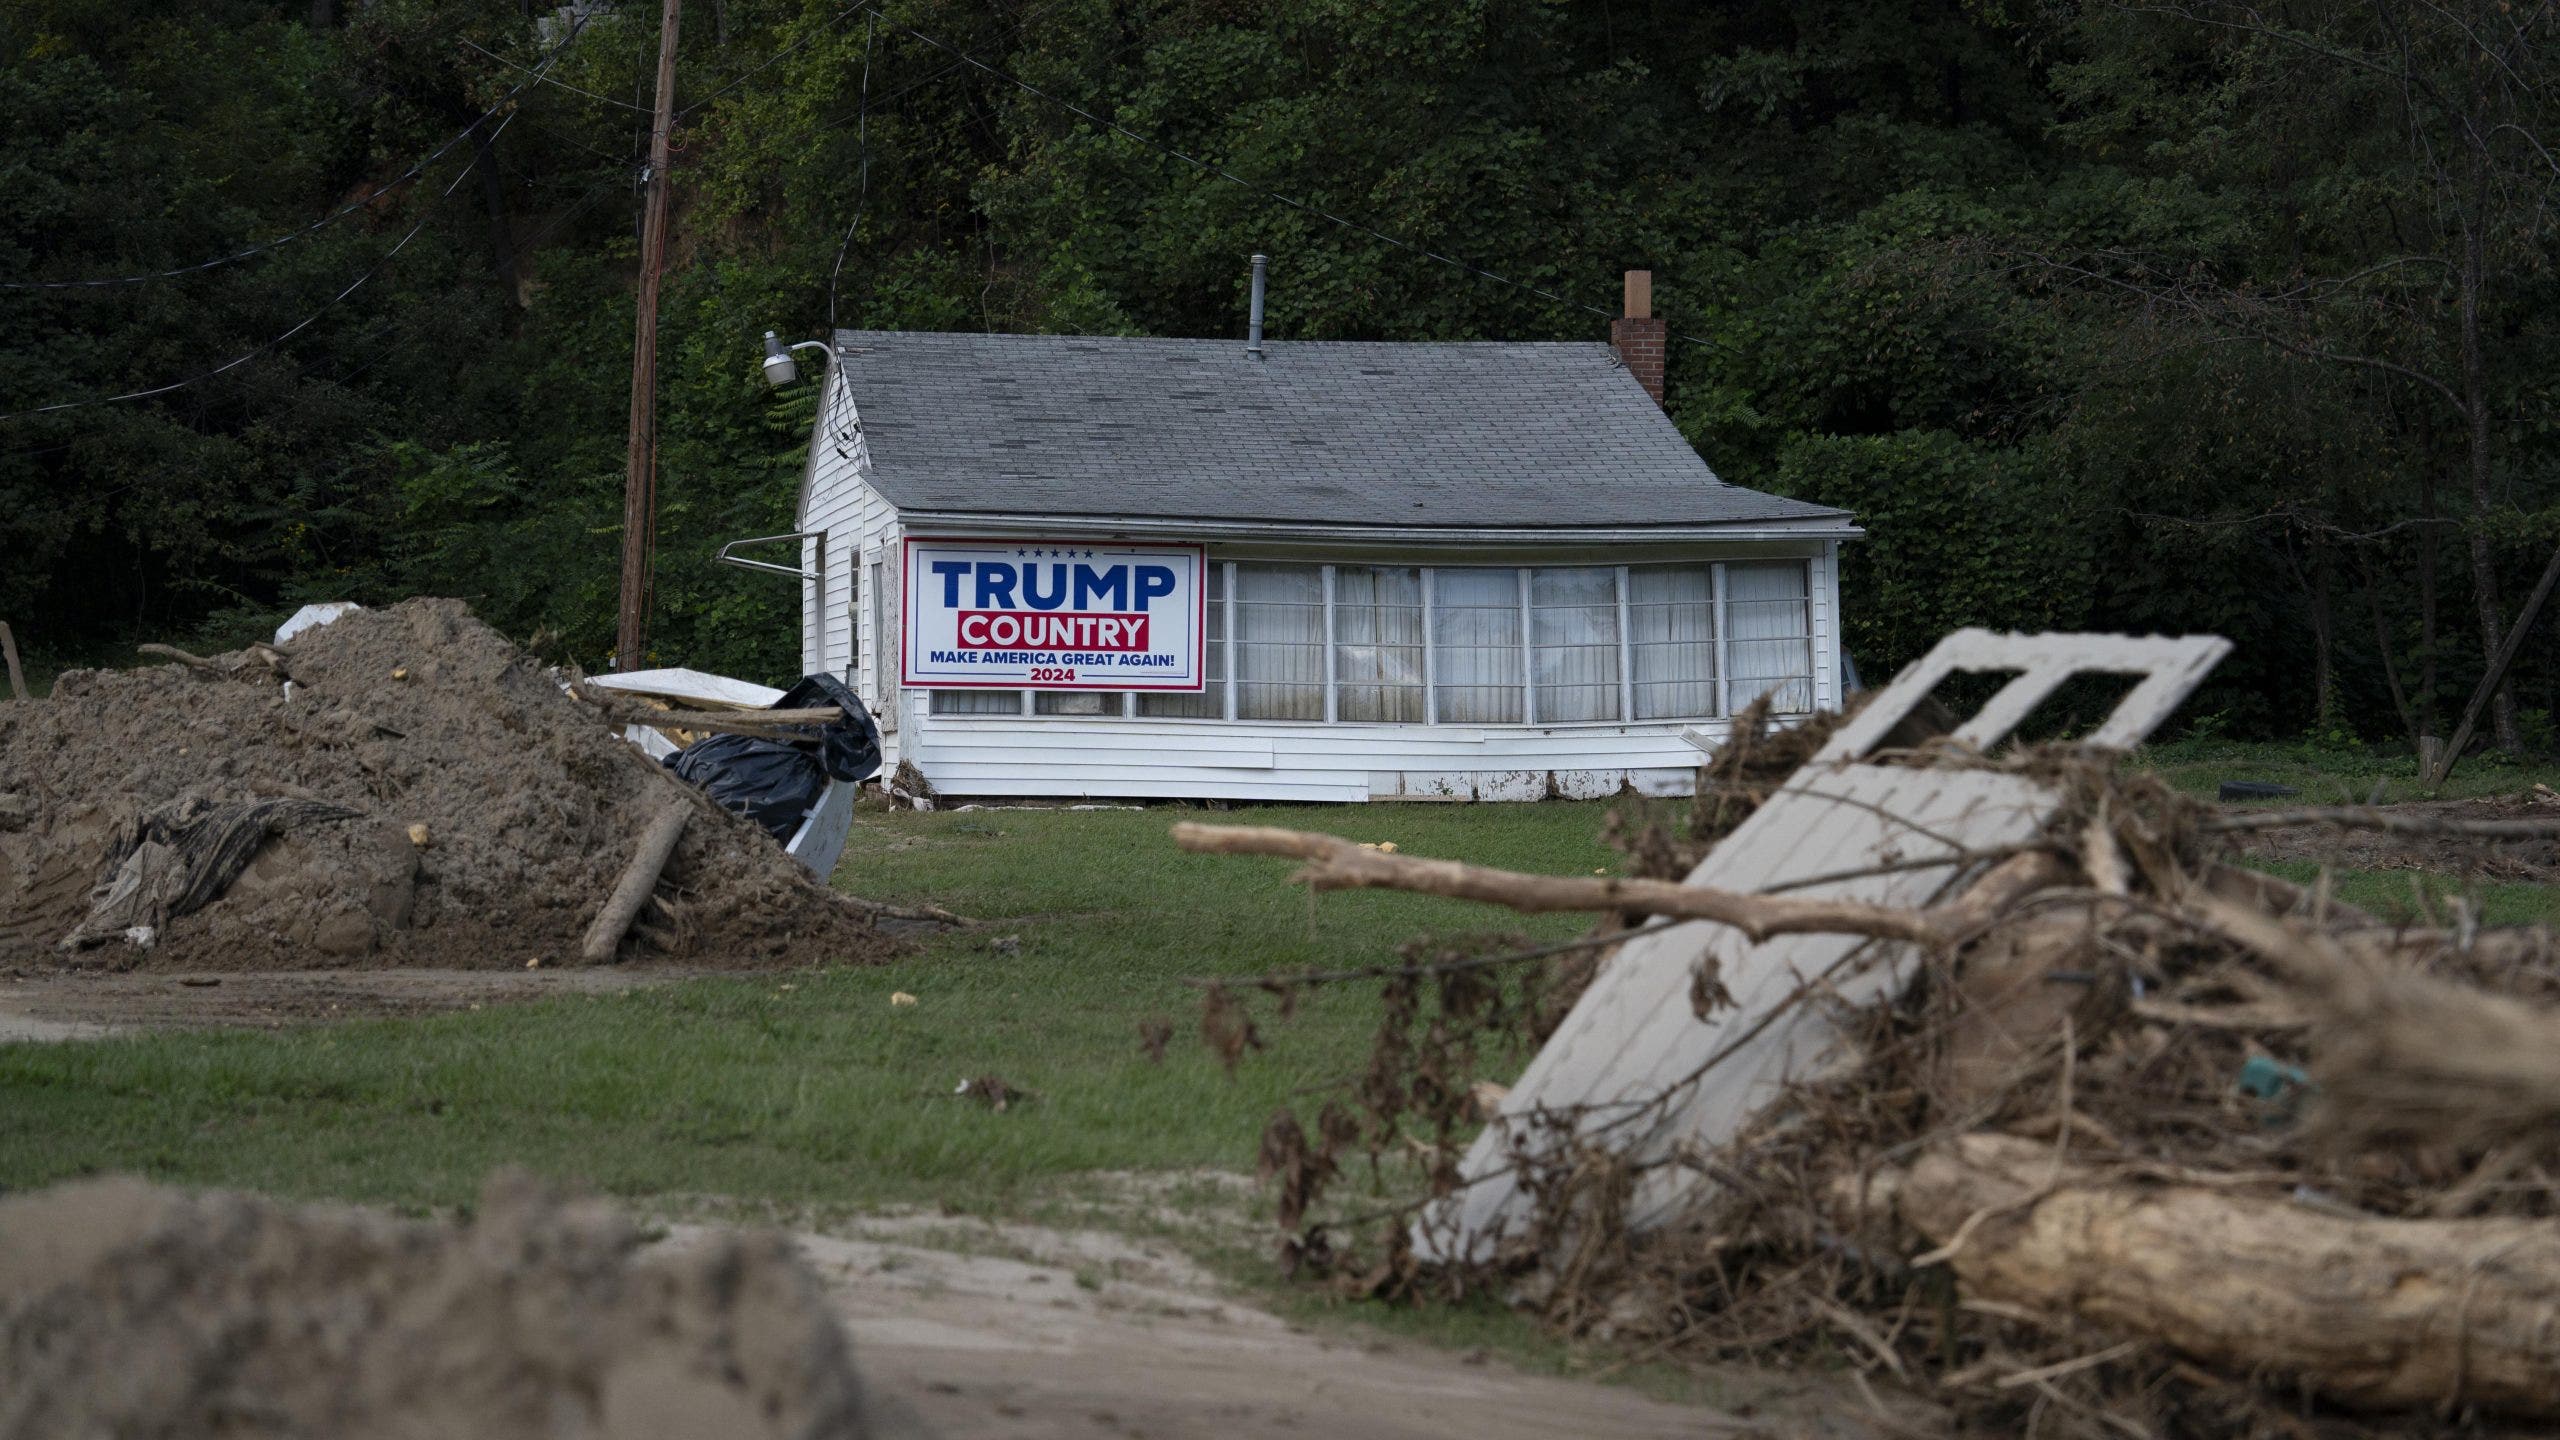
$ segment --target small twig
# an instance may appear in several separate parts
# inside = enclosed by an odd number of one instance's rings
[[[2010,1389],[2059,1378],[2103,1365],[2137,1352],[2143,1348],[2145,1341],[2125,1341],[2101,1351],[2029,1370],[2015,1372],[1994,1382],[1996,1389]]]

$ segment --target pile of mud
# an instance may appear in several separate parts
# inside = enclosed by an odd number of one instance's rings
[[[364,1211],[291,1207],[239,1194],[190,1195],[126,1179],[91,1181],[0,1203],[0,1440],[85,1436],[468,1436],[483,1440],[648,1440],[717,1436],[751,1440],[855,1440],[870,1433],[847,1344],[811,1276],[782,1237],[725,1237],[675,1253],[638,1254],[635,1233],[601,1204],[562,1204],[522,1177],[493,1178],[468,1228],[398,1221]]]
[[[48,700],[0,704],[0,968],[65,964],[181,970],[291,969],[373,965],[467,968],[568,964],[650,820],[672,801],[695,808],[648,917],[623,953],[714,967],[870,960],[895,949],[863,910],[826,890],[759,828],[716,807],[628,743],[591,708],[562,692],[554,676],[452,600],[425,599],[350,614],[275,649],[276,662],[217,656],[217,667],[66,672]],[[146,947],[115,938],[79,951],[60,948],[93,914],[93,890],[115,880],[144,819],[255,805],[273,819],[247,868],[208,905],[157,926]]]

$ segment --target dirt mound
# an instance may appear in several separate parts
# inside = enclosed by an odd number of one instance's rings
[[[831,1440],[868,1434],[848,1348],[813,1279],[781,1237],[728,1237],[673,1253],[634,1257],[634,1232],[600,1204],[562,1204],[522,1177],[493,1178],[468,1228],[395,1221],[366,1211],[290,1207],[239,1194],[188,1195],[126,1179],[97,1180],[0,1203],[0,1440],[79,1435],[289,1437],[472,1437],[476,1440],[645,1440],[708,1436]]]
[[[868,959],[894,948],[862,911],[824,889],[762,831],[708,803],[560,689],[555,677],[453,601],[426,599],[351,614],[280,647],[216,658],[215,667],[66,672],[47,701],[0,704],[0,966],[67,963],[179,970],[303,969],[365,964],[465,968],[575,963],[581,938],[651,818],[672,801],[695,806],[650,916],[624,950],[716,967]],[[191,855],[239,855],[244,832],[254,858],[211,904],[156,924],[148,948],[125,941],[110,891]],[[75,928],[109,937],[92,950],[58,950]]]

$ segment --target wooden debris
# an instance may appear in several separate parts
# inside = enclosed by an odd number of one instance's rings
[[[21,668],[20,659],[13,631],[7,622],[0,620],[0,662],[4,662],[12,698],[23,702],[30,698]]]
[[[584,937],[581,957],[589,964],[610,963],[622,939],[654,892],[657,880],[679,842],[691,814],[689,805],[678,803],[664,807],[643,834],[616,887]]]
[[[246,647],[228,661],[209,659],[166,644],[146,643],[137,646],[138,653],[169,659],[196,671],[224,678],[250,678],[288,681],[294,679],[281,652],[271,645],[256,643]]]
[[[2056,1160],[2051,1144],[1975,1133],[1934,1148],[1884,1185],[1900,1218],[1938,1246],[1966,1296],[2156,1338],[2199,1360],[2238,1373],[2272,1372],[2297,1379],[2334,1399],[2360,1407],[2488,1407],[2523,1416],[2560,1417],[2560,1227],[2541,1220],[2404,1220],[2341,1216],[2276,1198],[2191,1185],[2158,1185]]]

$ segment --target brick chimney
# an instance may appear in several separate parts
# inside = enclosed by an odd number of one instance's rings
[[[1663,402],[1667,336],[1666,322],[1652,315],[1650,270],[1628,270],[1624,280],[1624,316],[1612,322],[1611,343],[1626,366],[1657,404]]]

